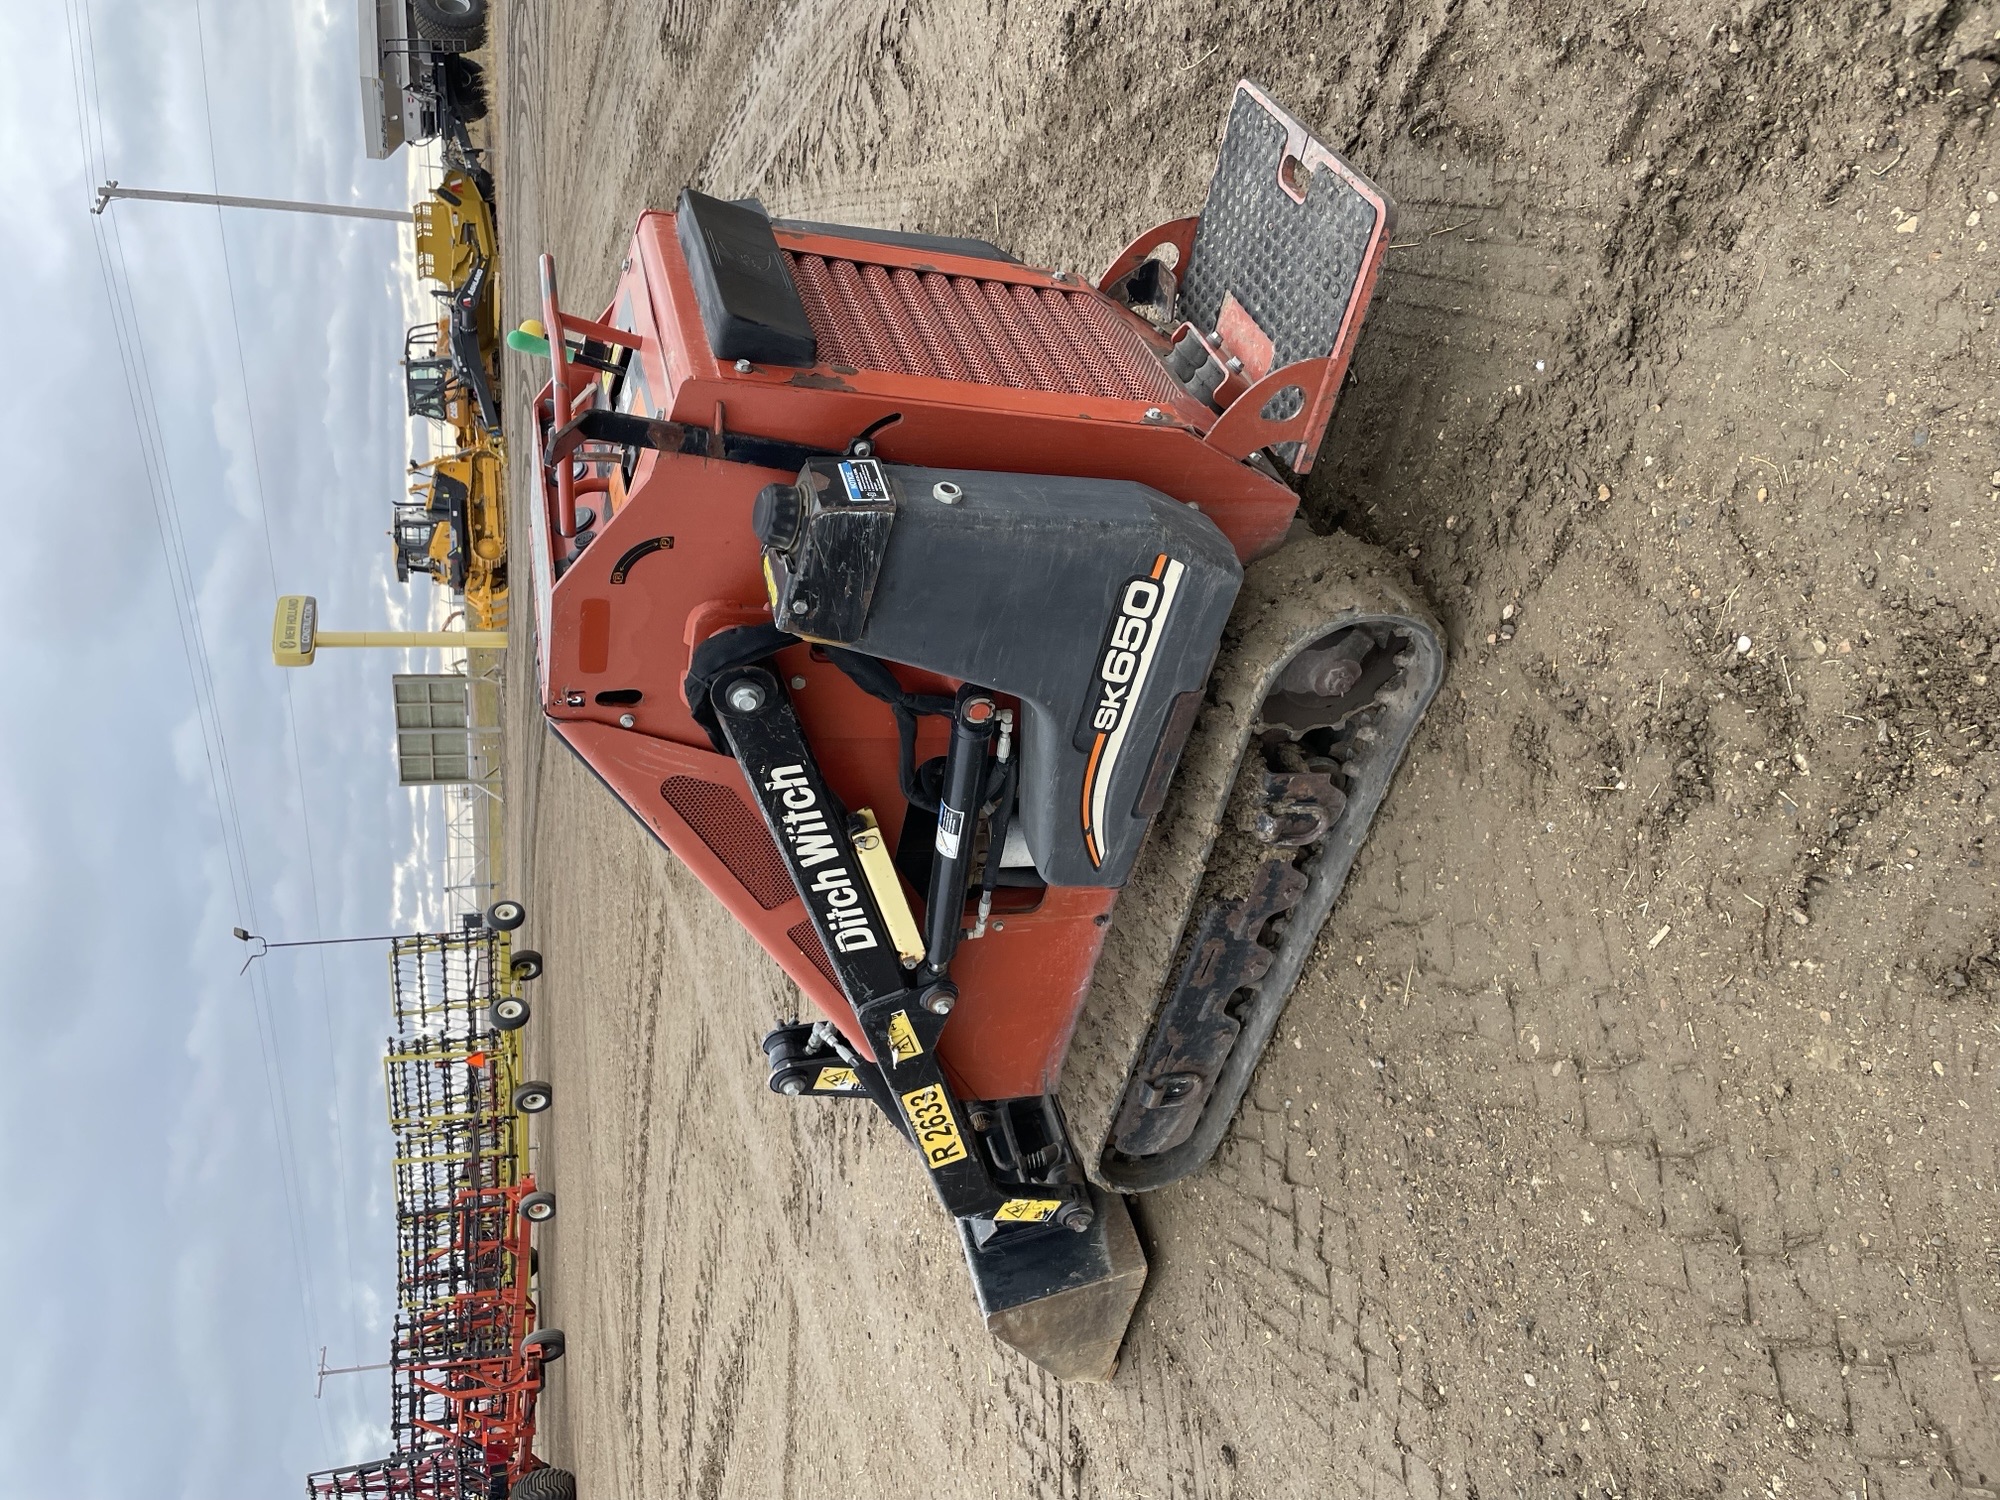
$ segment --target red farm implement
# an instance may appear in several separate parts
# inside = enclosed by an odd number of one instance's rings
[[[565,1352],[562,1332],[538,1325],[534,1230],[554,1216],[555,1196],[537,1187],[528,1165],[528,1118],[553,1102],[548,1084],[523,1078],[519,1031],[530,1015],[521,982],[540,973],[539,955],[513,950],[507,933],[525,917],[517,902],[496,905],[485,928],[397,939],[391,947],[395,1029],[385,1058],[385,1082],[393,1138],[398,1303],[391,1349],[391,1455],[308,1477],[311,1500],[560,1500],[575,1493],[571,1475],[543,1464],[533,1453],[536,1408],[549,1366]]]

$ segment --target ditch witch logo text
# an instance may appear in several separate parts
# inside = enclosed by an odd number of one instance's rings
[[[806,890],[808,899],[818,907],[823,926],[840,953],[853,953],[878,947],[878,937],[855,881],[843,859],[845,840],[829,825],[800,765],[774,767],[763,787],[784,807],[776,817],[799,868],[816,872]]]

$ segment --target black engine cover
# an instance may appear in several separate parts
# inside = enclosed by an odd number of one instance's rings
[[[795,503],[759,505],[772,534],[765,548],[776,618],[787,630],[956,678],[1020,699],[1021,827],[1041,877],[1055,885],[1118,886],[1125,880],[1196,707],[1243,573],[1227,538],[1200,512],[1136,482],[899,466],[863,459],[815,460],[802,472]]]

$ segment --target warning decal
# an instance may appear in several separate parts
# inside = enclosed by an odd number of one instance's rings
[[[922,1054],[924,1049],[916,1035],[906,1011],[898,1010],[891,1015],[887,1030],[892,1056],[892,1064],[898,1066]]]

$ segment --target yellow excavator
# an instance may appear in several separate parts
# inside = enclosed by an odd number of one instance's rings
[[[439,297],[450,304],[444,318],[408,330],[403,361],[408,413],[440,423],[449,433],[449,449],[410,467],[410,495],[395,504],[392,531],[399,580],[421,572],[464,599],[469,624],[478,629],[504,628],[507,619],[506,532],[498,392],[498,297],[492,280],[496,240],[490,204],[470,175],[455,169],[448,172],[430,199],[414,206],[418,273],[440,284]]]

